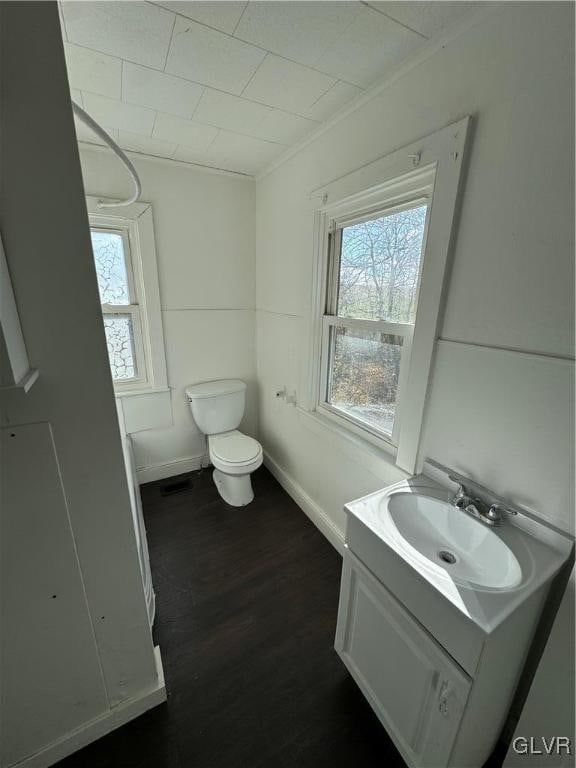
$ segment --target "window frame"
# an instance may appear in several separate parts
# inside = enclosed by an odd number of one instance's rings
[[[460,184],[462,161],[470,119],[466,117],[460,121],[337,179],[311,193],[314,221],[314,267],[307,351],[308,363],[304,370],[302,409],[342,428],[394,457],[396,465],[408,473],[413,473],[417,467],[425,405],[441,313],[446,268],[453,238],[453,227]],[[334,282],[339,274],[333,254],[336,241],[332,234],[343,226],[375,217],[381,212],[414,203],[419,199],[426,199],[428,204],[418,286],[417,309],[412,334],[406,334],[409,346],[402,353],[401,378],[393,433],[390,437],[326,403],[329,368],[327,326],[344,325],[343,319],[327,313],[334,305]],[[373,330],[396,328],[398,324],[367,320]]]
[[[361,211],[351,217],[346,216],[331,220],[328,225],[328,240],[326,298],[326,304],[322,322],[321,356],[318,401],[318,411],[342,418],[352,423],[356,428],[367,432],[371,439],[382,440],[395,451],[398,443],[403,403],[405,399],[405,391],[407,375],[409,369],[414,323],[408,323],[347,317],[337,314],[339,293],[342,231],[347,227],[366,221],[371,221],[384,216],[425,205],[427,209],[422,242],[422,253],[419,264],[415,303],[417,308],[428,226],[430,207],[431,187],[425,195],[423,190],[419,184],[417,197],[412,197],[408,191],[402,203],[395,199],[394,204],[367,211]],[[331,363],[333,352],[333,329],[338,327],[354,328],[402,337],[402,347],[393,430],[390,434],[367,422],[343,411],[330,403],[328,397],[332,372]]]
[[[103,317],[107,314],[131,314],[137,321],[132,323],[135,353],[139,376],[125,381],[112,379],[116,395],[134,395],[167,389],[167,375],[154,234],[151,205],[147,203],[135,203],[113,211],[101,208],[97,204],[102,198],[86,197],[90,229],[117,232],[123,236],[125,262],[131,303],[127,305],[101,305]]]
[[[144,335],[139,300],[139,291],[137,290],[133,264],[130,231],[130,226],[108,225],[91,223],[90,227],[91,231],[117,234],[121,236],[123,247],[123,254],[127,279],[128,291],[130,302],[126,304],[113,304],[109,303],[101,304],[103,319],[108,315],[112,316],[121,315],[130,315],[132,319],[132,331],[135,362],[138,375],[127,379],[113,379],[114,385],[125,389],[144,386],[148,383],[147,364],[143,340]]]

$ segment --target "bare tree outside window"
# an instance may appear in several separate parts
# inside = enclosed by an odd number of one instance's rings
[[[421,205],[347,227],[342,230],[338,311],[339,316],[409,323],[414,323],[416,297],[427,206]]]
[[[384,432],[391,434],[393,428],[403,340],[402,337],[381,333],[338,327],[334,327],[331,387],[331,403],[346,413],[375,426]]]
[[[337,317],[410,325],[414,324],[427,205],[420,205],[346,227],[341,229]],[[337,409],[387,434],[392,434],[397,404],[397,398],[404,337],[388,331],[334,324],[330,332],[330,373],[328,385],[328,402]]]
[[[137,375],[137,369],[134,338],[133,315],[126,311],[131,302],[123,235],[116,232],[92,229],[91,237],[101,303],[103,307],[104,327],[112,375],[114,381],[124,381],[134,379]]]

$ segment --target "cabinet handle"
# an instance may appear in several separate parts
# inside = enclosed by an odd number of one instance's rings
[[[452,687],[450,681],[444,680],[440,688],[438,703],[438,708],[443,717],[448,717],[449,713],[448,708],[448,700],[452,692]]]

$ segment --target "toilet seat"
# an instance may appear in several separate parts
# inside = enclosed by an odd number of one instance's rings
[[[250,473],[260,466],[262,462],[262,447],[256,440],[235,430],[222,434],[209,436],[209,454],[213,465],[218,469],[227,474],[243,474]]]

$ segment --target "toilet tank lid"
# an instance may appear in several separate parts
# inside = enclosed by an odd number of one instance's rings
[[[244,391],[247,388],[245,382],[235,379],[229,380],[219,380],[200,383],[187,386],[185,390],[188,400],[208,398]]]

